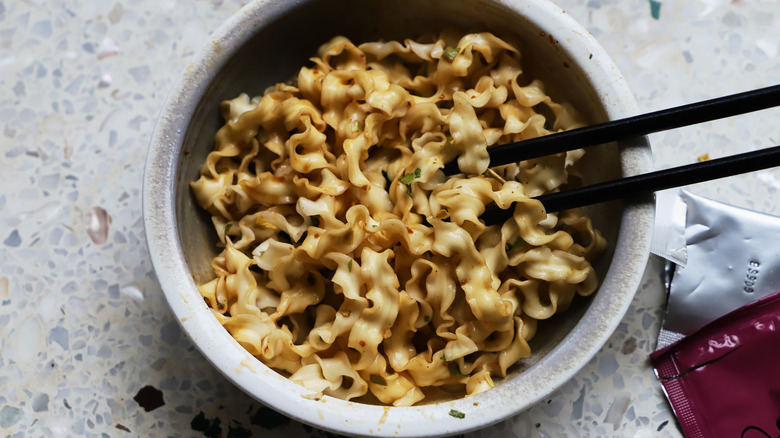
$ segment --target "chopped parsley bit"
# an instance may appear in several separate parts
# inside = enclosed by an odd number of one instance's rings
[[[379,385],[383,386],[387,386],[387,384],[386,380],[382,377],[378,375],[371,375],[370,378],[370,382]]]
[[[414,172],[409,174],[405,174],[399,178],[399,182],[403,183],[403,184],[407,185],[407,193],[409,197],[412,197],[412,190],[411,184],[414,179],[421,176],[421,168],[416,168]]]
[[[232,223],[227,223],[224,228],[224,234],[227,235],[232,226]]]
[[[593,54],[589,54],[589,59],[592,59],[593,58]]]
[[[465,418],[465,413],[452,409],[449,411],[449,415],[456,418],[461,419]]]
[[[506,247],[506,251],[509,251],[515,248],[521,247],[527,245],[527,242],[522,239],[521,237],[517,237],[513,243],[511,243],[507,242]]]
[[[449,61],[453,61],[455,58],[460,52],[460,48],[456,48],[449,46],[444,49],[443,57]]]
[[[227,305],[223,302],[219,302],[218,300],[217,307],[219,311],[225,310],[226,306]]]
[[[449,368],[452,375],[455,376],[466,376],[466,374],[463,374],[460,370],[458,365],[456,364],[451,364]]]
[[[440,357],[441,360],[446,361],[447,361],[445,353],[444,355],[443,353]]]
[[[416,168],[414,172],[409,174],[405,174],[401,177],[399,178],[399,182],[400,182],[408,186],[410,186],[413,180],[420,177],[421,175],[421,170],[420,168]]]
[[[319,227],[320,223],[320,220],[318,216],[311,216],[312,226],[317,227]]]
[[[350,260],[348,264],[348,271],[351,272],[352,272],[353,262],[353,260]]]
[[[423,319],[425,323],[426,323],[430,322],[431,318],[429,315],[425,315]]]
[[[363,131],[364,127],[364,123],[358,120],[354,120],[352,121],[352,125],[351,127],[353,132],[359,132]]]

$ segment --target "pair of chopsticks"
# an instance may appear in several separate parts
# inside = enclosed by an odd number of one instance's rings
[[[615,141],[638,137],[646,134],[668,130],[769,108],[780,105],[780,85],[768,87],[608,122],[513,143],[494,146],[488,149],[491,167]],[[622,198],[627,198],[654,192],[773,167],[780,166],[780,146],[768,148],[717,159],[700,162],[565,191],[547,194],[535,198],[542,202],[547,212],[554,212]],[[486,223],[497,223],[510,217],[514,208],[503,210],[492,204],[482,216]],[[445,175],[459,174],[456,162],[450,162],[444,168]]]

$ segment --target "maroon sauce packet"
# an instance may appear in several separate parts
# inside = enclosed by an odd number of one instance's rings
[[[730,437],[747,438],[780,437],[780,291],[739,308],[715,320],[677,342],[651,354],[653,366],[679,421],[686,438]]]

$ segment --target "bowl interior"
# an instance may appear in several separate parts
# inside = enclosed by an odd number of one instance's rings
[[[209,218],[196,204],[187,184],[197,179],[199,169],[209,151],[213,149],[214,134],[224,122],[219,113],[219,102],[245,92],[252,96],[261,95],[266,87],[289,78],[315,54],[319,45],[336,35],[347,35],[353,42],[413,38],[435,29],[454,28],[495,32],[498,36],[519,42],[524,63],[523,67],[530,77],[541,78],[555,100],[572,102],[591,123],[606,120],[606,113],[595,90],[587,81],[578,63],[571,61],[555,41],[555,35],[540,30],[504,7],[488,1],[461,2],[453,1],[402,1],[391,2],[337,1],[314,1],[293,9],[289,13],[256,32],[219,71],[201,99],[186,131],[184,142],[184,150],[179,163],[179,178],[176,189],[176,215],[185,258],[197,283],[213,278],[210,262],[217,252],[215,234]],[[573,327],[588,307],[590,300],[579,300],[568,311],[545,323],[532,344],[535,354],[514,367],[518,371],[534,363],[556,345]],[[618,178],[622,173],[615,145],[590,150],[581,165],[587,182]],[[604,276],[620,228],[621,210],[619,202],[589,208],[597,226],[610,242],[610,250],[599,265],[600,277]]]
[[[219,110],[220,102],[244,92],[252,96],[261,94],[266,87],[290,77],[315,54],[318,46],[337,35],[344,35],[356,42],[411,38],[442,29],[453,28],[469,31],[489,31],[518,45],[522,53],[524,69],[530,77],[542,79],[554,100],[570,102],[592,123],[606,120],[619,112],[633,109],[631,96],[621,96],[588,73],[591,68],[607,68],[600,65],[605,55],[584,50],[574,53],[567,50],[572,40],[585,37],[573,31],[569,18],[550,16],[540,20],[526,17],[542,14],[532,8],[544,5],[546,14],[563,13],[543,0],[507,2],[508,6],[485,0],[462,1],[446,0],[400,0],[377,2],[358,0],[314,0],[299,2],[261,2],[250,5],[231,22],[236,28],[223,28],[215,34],[208,54],[198,61],[194,67],[213,70],[200,78],[201,85],[181,88],[182,92],[191,91],[194,108],[177,139],[181,145],[174,145],[172,191],[176,232],[185,266],[196,284],[212,279],[211,258],[217,254],[216,237],[209,216],[197,206],[188,184],[197,179],[200,167],[214,144],[214,135],[223,123]],[[606,282],[595,298],[579,299],[564,313],[540,324],[538,335],[532,340],[533,355],[513,367],[504,382],[521,379],[540,361],[551,360],[551,353],[570,341],[575,330],[583,325],[589,311],[617,294],[624,312],[634,291],[615,291],[620,287],[634,287],[640,273],[630,272],[618,280]],[[646,139],[591,148],[581,162],[584,183],[588,184],[621,177],[648,167]],[[588,213],[609,242],[609,249],[596,267],[600,278],[619,276],[620,266],[612,263],[614,253],[626,240],[626,224],[633,220],[626,217],[623,202],[611,202],[586,208]],[[600,323],[598,330],[612,330],[622,315],[593,315]],[[520,394],[510,395],[518,410],[529,406],[541,397],[537,391],[532,399],[522,399]],[[197,297],[192,302],[196,312],[207,312],[205,304],[197,302]],[[644,267],[644,260],[625,260],[635,271],[637,266]],[[644,203],[636,217],[648,214],[650,203]],[[550,381],[548,392],[562,382]],[[649,220],[638,224],[640,229],[649,227]],[[631,258],[642,257],[632,250],[627,253]],[[604,97],[613,91],[614,103]],[[630,101],[628,107],[622,106],[621,98]],[[198,292],[189,290],[180,293],[191,295]],[[506,385],[498,381],[497,392]],[[470,428],[477,427],[478,423],[468,423]],[[604,339],[610,334],[596,333]],[[577,357],[583,364],[587,358]]]

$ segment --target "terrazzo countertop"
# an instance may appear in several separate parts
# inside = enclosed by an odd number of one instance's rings
[[[0,0],[0,387],[0,430],[4,436],[114,436],[307,437],[333,436],[278,415],[241,392],[211,367],[182,332],[168,309],[154,275],[144,241],[140,195],[145,154],[153,125],[164,98],[186,63],[217,26],[244,3],[236,0],[139,0],[131,2],[87,0]],[[778,83],[780,76],[780,3],[776,0],[695,0],[680,2],[597,0],[561,0],[556,3],[590,30],[617,62],[644,112]],[[662,260],[653,257],[630,311],[606,346],[575,378],[529,411],[467,437],[681,436],[651,369],[647,355],[653,350],[663,309]],[[651,136],[657,168],[689,163],[706,154],[713,158],[776,144],[780,138],[777,109]],[[691,191],[728,203],[778,215],[778,171],[763,171],[691,187]]]

